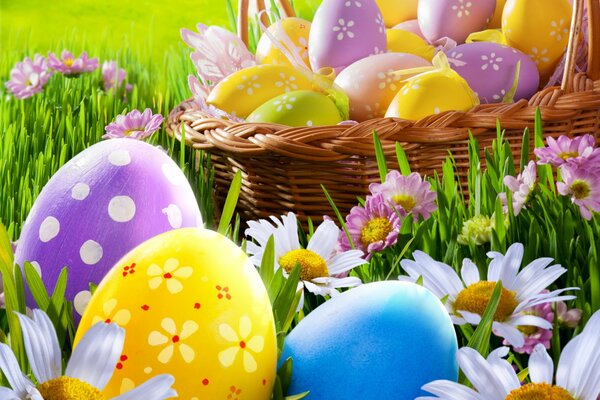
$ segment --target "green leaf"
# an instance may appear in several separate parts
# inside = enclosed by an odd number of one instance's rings
[[[272,234],[268,240],[265,246],[260,268],[259,273],[266,288],[270,286],[274,276],[274,260],[275,256],[274,249],[274,238]]]
[[[520,164],[520,172],[523,172],[525,168],[529,162],[530,156],[530,133],[528,128],[525,128],[522,141]]]
[[[47,311],[50,304],[50,298],[45,286],[40,276],[33,266],[29,262],[25,262],[24,265],[25,274],[28,285],[34,300],[39,308],[44,311]]]
[[[411,171],[410,165],[406,154],[400,142],[396,142],[395,147],[396,155],[401,174],[405,176],[406,176],[410,175]]]
[[[322,183],[321,187],[336,216],[341,226],[347,237],[352,248],[355,249],[355,244],[354,244],[351,236],[347,228],[345,221],[340,212],[338,208],[325,187]]]
[[[222,212],[219,224],[217,231],[222,234],[225,235],[228,229],[236,207],[240,192],[241,188],[242,178],[241,171],[238,170],[235,175],[228,192],[224,206]]]
[[[384,183],[388,172],[385,156],[383,149],[382,144],[376,132],[377,131],[373,131],[373,137],[374,147],[378,168],[380,176],[381,183]]]
[[[496,284],[492,295],[480,322],[468,343],[467,346],[477,350],[484,358],[489,354],[489,344],[492,331],[493,318],[499,303],[502,292],[502,284],[500,280]]]

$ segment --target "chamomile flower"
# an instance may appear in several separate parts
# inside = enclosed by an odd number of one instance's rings
[[[15,356],[9,346],[0,342],[0,368],[12,389],[0,387],[0,400],[51,400],[55,399],[66,400],[106,400],[101,392],[109,381],[121,354],[124,342],[125,331],[114,323],[106,324],[102,322],[95,325],[85,334],[74,350],[63,375],[62,373],[61,352],[55,330],[48,316],[40,310],[33,310],[33,318],[19,314],[26,352],[37,385],[22,373]],[[171,387],[174,381],[173,376],[164,374],[155,377],[132,390],[112,399],[115,400],[161,400],[171,398],[177,394]]]
[[[552,292],[542,292],[567,271],[559,265],[551,265],[552,258],[540,258],[533,261],[519,272],[523,256],[523,244],[517,243],[510,246],[505,255],[497,252],[489,252],[487,256],[492,259],[488,269],[487,280],[481,280],[478,268],[470,259],[463,259],[461,277],[448,265],[434,260],[426,254],[420,251],[414,253],[414,260],[403,260],[400,265],[410,275],[399,279],[415,282],[422,276],[423,285],[441,299],[446,299],[445,306],[455,324],[479,324],[491,297],[497,281],[501,280],[503,286],[499,303],[494,318],[492,329],[495,334],[505,339],[511,346],[522,347],[525,343],[525,334],[522,327],[538,327],[544,329],[552,329],[552,324],[542,317],[528,314],[527,309],[541,304],[573,299],[574,296],[561,295],[564,291],[575,288],[560,289]]]
[[[582,333],[570,341],[563,350],[555,374],[554,365],[543,344],[537,345],[529,360],[529,369],[530,383],[522,384],[511,364],[502,358],[508,354],[508,348],[502,347],[492,352],[486,360],[476,350],[469,348],[461,348],[457,355],[459,366],[471,383],[474,389],[450,381],[440,380],[425,384],[422,388],[438,397],[420,397],[416,400],[431,400],[435,399],[450,400],[531,400],[545,399],[560,400],[596,400],[600,394],[600,337],[600,312],[596,312],[589,321]]]
[[[299,241],[296,215],[290,212],[280,220],[272,215],[271,222],[265,220],[249,221],[249,227],[244,234],[255,242],[247,241],[247,251],[256,266],[260,266],[267,242],[272,235],[274,239],[275,261],[275,269],[283,268],[284,274],[290,273],[297,264],[301,266],[300,278],[304,287],[312,293],[323,296],[328,295],[333,296],[338,294],[338,288],[359,286],[362,282],[356,277],[349,277],[337,278],[336,276],[346,273],[355,267],[364,264],[363,252],[359,250],[352,250],[337,252],[336,247],[340,231],[333,221],[327,220],[322,222],[311,237],[306,249],[302,248]]]

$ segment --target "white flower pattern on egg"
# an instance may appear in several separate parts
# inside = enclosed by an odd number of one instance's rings
[[[254,90],[256,89],[260,89],[261,85],[255,81],[259,80],[259,76],[258,75],[254,75],[250,78],[247,77],[249,76],[243,75],[241,79],[242,79],[242,83],[240,83],[236,88],[240,91],[244,91],[247,95],[251,96],[254,94]]]
[[[492,96],[493,100],[500,101],[503,99],[506,94],[506,90],[504,89],[503,88],[500,92],[500,94],[495,94]]]
[[[253,354],[262,352],[264,347],[264,337],[257,335],[251,337],[252,329],[252,321],[246,314],[240,318],[239,327],[239,331],[237,331],[229,325],[225,323],[219,325],[219,333],[222,338],[232,345],[218,354],[219,362],[225,367],[231,367],[241,351],[242,359],[244,370],[249,373],[257,371],[257,364]]]
[[[569,28],[564,19],[560,19],[557,23],[557,21],[551,21],[551,26],[552,30],[550,32],[550,36],[553,36],[556,40],[560,42],[563,38],[563,36],[567,36],[569,33]]]
[[[177,329],[175,321],[171,318],[164,318],[161,322],[161,327],[163,332],[156,330],[150,332],[147,343],[151,346],[164,346],[158,355],[158,361],[164,364],[169,363],[173,357],[176,349],[179,350],[180,355],[186,363],[191,363],[195,357],[195,352],[192,347],[183,342],[194,334],[198,330],[199,326],[194,320],[188,320],[183,323],[181,330]]]
[[[414,80],[407,83],[406,83],[402,89],[402,94],[405,95],[409,93],[410,91],[417,90],[420,88],[420,84],[419,80]]]
[[[543,63],[547,63],[551,60],[547,57],[548,51],[548,49],[543,49],[539,50],[538,48],[534,47],[533,47],[530,54],[529,55],[536,64],[537,65],[539,65]]]
[[[296,102],[297,97],[288,97],[288,95],[285,95],[280,99],[273,102],[273,105],[276,106],[276,112],[280,112],[285,109],[288,110],[292,110],[294,107],[292,103]]]
[[[286,76],[286,74],[282,73],[279,74],[280,80],[275,81],[275,86],[279,88],[283,87],[286,93],[294,90],[294,91],[298,89],[298,88],[297,84],[293,83],[296,81],[296,77],[292,76]]]
[[[378,89],[384,90],[387,88],[392,91],[397,91],[398,89],[396,82],[400,80],[400,76],[396,75],[394,69],[388,69],[387,73],[382,71],[377,74],[377,77],[380,81],[378,85]]]
[[[352,7],[353,5],[358,8],[362,7],[362,5],[360,1],[358,1],[354,0],[354,1],[349,0],[344,3],[345,7]]]
[[[462,18],[463,16],[468,17],[471,13],[471,11],[469,10],[472,6],[472,1],[458,0],[458,3],[452,6],[452,10],[455,11],[458,18]]]
[[[127,325],[131,319],[131,311],[124,309],[117,309],[118,300],[114,298],[107,301],[103,304],[102,311],[102,315],[98,315],[94,316],[93,320],[93,324],[100,322],[110,323],[113,322],[123,327]]]
[[[376,18],[375,21],[375,22],[378,26],[379,31],[380,33],[384,33],[386,28],[385,29],[385,24],[382,16],[381,13],[378,13]]]
[[[338,25],[334,26],[333,29],[334,32],[338,32],[337,37],[336,37],[338,41],[343,41],[344,37],[348,37],[350,39],[354,38],[354,33],[350,30],[355,24],[353,20],[346,21],[342,18],[341,17],[338,21]]]
[[[150,289],[154,290],[159,288],[165,281],[167,289],[172,295],[181,292],[183,289],[183,285],[181,281],[189,278],[193,272],[193,268],[186,266],[179,267],[179,259],[171,258],[166,260],[163,268],[154,263],[148,267],[147,273],[150,278],[148,282]]]
[[[500,69],[500,65],[498,64],[502,63],[503,59],[502,57],[498,57],[493,51],[489,56],[487,55],[483,55],[482,54],[481,59],[484,63],[482,64],[481,69],[485,71],[489,67],[491,66],[494,71],[499,71]]]

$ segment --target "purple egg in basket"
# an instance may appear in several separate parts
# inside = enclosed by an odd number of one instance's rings
[[[176,228],[202,226],[202,218],[193,192],[183,173],[171,158],[161,149],[140,141],[131,139],[112,139],[93,145],[76,156],[57,171],[39,194],[24,225],[15,256],[15,262],[21,266],[28,260],[40,273],[47,289],[51,294],[62,268],[66,267],[68,271],[66,299],[74,302],[75,318],[77,322],[90,299],[89,282],[98,284],[118,260],[136,246],[157,235]],[[29,295],[28,306],[34,306],[33,299]]]

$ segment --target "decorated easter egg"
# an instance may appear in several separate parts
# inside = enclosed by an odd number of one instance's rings
[[[405,21],[398,24],[393,27],[392,29],[398,29],[411,32],[417,35],[423,39],[426,40],[426,39],[421,30],[417,19],[413,19],[411,20]]]
[[[396,117],[411,120],[416,120],[430,115],[452,110],[457,111],[467,111],[479,104],[479,99],[475,93],[461,76],[450,68],[444,53],[438,53],[433,61],[436,69],[414,76],[408,79],[393,99],[386,113],[385,117]]]
[[[502,24],[502,16],[504,7],[506,3],[506,0],[496,0],[496,4],[494,13],[492,18],[488,24],[488,28],[491,29],[496,29],[501,28]]]
[[[290,47],[292,47],[291,51],[296,55],[303,60],[306,66],[310,66],[308,58],[308,41],[311,23],[303,19],[294,17],[286,18],[271,25],[268,29],[269,32],[278,43],[290,52]],[[288,59],[284,54],[267,35],[263,33],[258,43],[256,51],[256,58],[259,63],[264,64],[292,65]]]
[[[413,54],[393,53],[387,53],[368,57],[352,64],[339,74],[335,81],[348,95],[350,103],[350,119],[357,121],[362,121],[374,118],[379,118],[384,116],[393,98],[403,85],[402,80],[409,76],[394,75],[394,71],[409,69],[432,65],[424,59]]]
[[[275,375],[277,348],[273,315],[266,290],[256,270],[242,250],[227,238],[213,231],[193,228],[172,231],[152,238],[134,249],[118,261],[96,290],[83,317],[76,336],[76,343],[94,323],[111,320],[126,329],[123,355],[104,391],[105,398],[112,398],[158,374],[167,373],[175,378],[174,388],[181,399],[244,399],[269,400]]]
[[[294,91],[276,97],[268,101],[256,109],[248,118],[248,122],[258,122],[273,123],[296,127],[305,126],[313,126],[334,125],[342,121],[340,114],[333,101],[323,94],[311,91]]]
[[[175,228],[201,226],[202,220],[194,194],[181,170],[163,150],[140,141],[129,139],[110,139],[96,144],[80,153],[62,167],[45,186],[36,200],[24,226],[15,257],[15,262],[22,266],[25,261],[31,262],[40,272],[46,287],[52,291],[62,267],[67,267],[69,273],[66,292],[67,300],[74,301],[75,315],[81,316],[90,297],[89,282],[98,284],[114,264],[131,249],[152,237]]]
[[[309,58],[313,71],[317,71],[322,68],[328,67],[333,68],[338,72],[355,61],[374,54],[384,53],[386,49],[386,30],[382,15],[374,0],[351,0],[347,1],[333,0],[324,0],[318,9],[313,20],[309,38]]]
[[[408,20],[416,19],[417,15],[417,6],[418,0],[375,0],[383,16],[385,24],[389,28]]]
[[[291,91],[300,90],[311,90],[311,84],[308,78],[301,72],[291,67],[282,65],[258,65],[243,69],[227,77],[215,86],[207,98],[207,103],[238,117],[245,118],[255,109],[272,98]]]
[[[399,53],[407,53],[416,55],[429,61],[431,61],[435,52],[435,47],[431,46],[423,39],[417,35],[411,32],[397,29],[387,29],[387,43],[388,51]]]
[[[568,0],[508,0],[505,5],[502,20],[502,30],[510,46],[518,49],[532,58],[538,67],[543,81],[552,74],[557,64],[565,52],[568,42],[572,8]]]
[[[430,292],[421,286],[407,282],[385,281],[359,286],[329,300],[305,317],[286,338],[282,360],[292,356],[293,370],[289,393],[298,393],[309,390],[311,400],[344,400],[351,399],[372,400],[381,399],[412,400],[425,393],[420,389],[424,384],[440,379],[456,381],[458,374],[456,358],[457,340],[453,325],[442,303]]]
[[[460,74],[477,94],[481,103],[500,103],[513,86],[517,69],[517,65],[520,61],[518,84],[514,100],[527,99],[536,92],[539,84],[539,75],[535,63],[526,55],[510,47],[494,43],[484,42],[462,44],[448,52],[448,57],[456,62],[451,64],[454,70]]]
[[[458,43],[463,43],[470,33],[484,29],[487,25],[494,12],[495,6],[495,0],[420,0],[418,3],[418,19],[420,28],[427,39],[431,42],[438,40],[444,37],[448,37],[454,40]]]

